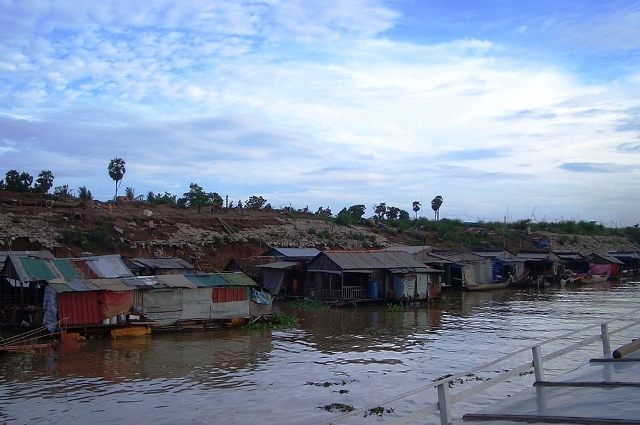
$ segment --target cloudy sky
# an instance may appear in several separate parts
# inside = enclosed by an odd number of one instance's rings
[[[640,222],[640,0],[575,0],[386,0],[143,1],[0,1],[0,178],[11,168],[36,177],[41,170],[52,170],[57,185],[86,186],[99,201],[113,198],[115,186],[106,169],[111,158],[122,157],[127,165],[119,195],[129,186],[139,195],[168,192],[182,197],[192,182],[237,202],[253,195],[265,197],[273,207],[330,207],[334,213],[355,204],[365,204],[367,217],[380,202],[412,212],[412,201],[424,203],[419,215],[434,217],[429,203],[437,194],[445,198],[439,216],[467,221],[568,220],[596,220],[610,226],[628,226]]]

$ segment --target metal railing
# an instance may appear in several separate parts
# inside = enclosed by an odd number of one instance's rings
[[[441,425],[451,425],[453,421],[451,410],[452,405],[469,398],[519,375],[529,372],[533,369],[536,382],[544,381],[544,363],[576,350],[587,347],[597,341],[602,341],[602,352],[605,357],[611,357],[611,336],[640,325],[640,316],[617,328],[612,331],[610,324],[617,322],[639,313],[639,309],[625,313],[601,324],[593,324],[542,342],[532,346],[526,347],[480,366],[473,370],[439,379],[428,385],[368,407],[352,411],[316,424],[319,425],[338,424],[340,420],[369,411],[378,406],[392,403],[426,391],[436,389],[438,402],[426,405],[422,408],[408,415],[388,423],[394,425],[407,425],[439,411]],[[531,351],[532,360],[499,374],[492,378],[465,390],[452,394],[449,390],[453,383],[467,376],[504,362],[524,353]],[[542,347],[554,342],[567,340],[571,337],[594,329],[599,328],[599,333],[591,335],[577,342],[545,355],[542,354]]]
[[[358,299],[364,299],[366,294],[366,288],[359,286],[346,286],[341,289],[317,289],[318,298],[323,299],[343,300]]]

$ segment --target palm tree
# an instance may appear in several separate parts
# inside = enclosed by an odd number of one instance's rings
[[[86,186],[82,186],[78,188],[78,198],[82,200],[92,200],[92,194],[90,190],[88,190]]]
[[[53,188],[54,175],[48,170],[42,170],[38,176],[35,187],[34,187],[33,191],[37,193],[47,193],[52,186]]]
[[[128,200],[133,201],[135,200],[135,189],[132,187],[126,187],[125,191],[125,195]]]
[[[437,195],[431,202],[431,206],[433,210],[435,213],[435,220],[438,221],[439,219],[439,210],[443,202],[443,198],[441,195]]]
[[[111,160],[108,167],[109,176],[115,181],[115,193],[114,202],[118,201],[117,200],[117,194],[119,186],[124,175],[126,171],[125,168],[125,161],[121,158],[116,157]]]
[[[416,221],[417,219],[417,213],[420,209],[420,203],[421,202],[415,201],[413,203],[413,211],[415,212],[416,216]]]

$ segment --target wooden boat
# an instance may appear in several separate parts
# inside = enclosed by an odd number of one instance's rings
[[[525,270],[521,277],[517,278],[518,279],[514,278],[511,274],[509,277],[509,286],[518,287],[528,287],[530,284],[532,280],[531,276],[529,275],[530,271],[529,270]]]
[[[580,283],[583,284],[599,283],[606,282],[608,279],[608,275],[605,273],[598,275],[592,275],[586,274],[581,276]]]
[[[507,288],[510,284],[510,280],[503,282],[492,283],[476,284],[471,284],[465,283],[464,285],[467,290],[471,291],[475,291],[490,290]]]
[[[560,279],[560,284],[563,286],[567,284],[579,284],[584,276],[586,276],[586,274],[573,273],[574,274],[567,275],[567,277]]]

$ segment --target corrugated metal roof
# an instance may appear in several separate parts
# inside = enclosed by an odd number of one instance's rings
[[[249,277],[243,273],[219,273],[223,278],[233,286],[256,286],[256,282]]]
[[[179,274],[172,275],[160,275],[156,276],[157,280],[169,287],[184,288],[197,288],[197,286],[183,275]]]
[[[355,270],[404,268],[415,269],[423,269],[427,267],[424,264],[418,261],[409,253],[401,251],[368,251],[364,252],[323,252],[327,257],[336,264],[344,271]]]
[[[522,252],[519,252],[521,253],[518,253],[516,259],[519,260],[536,261],[547,260],[550,254],[546,253]]]
[[[54,289],[56,293],[71,292],[75,292],[74,290],[65,283],[53,283],[49,285]]]
[[[613,256],[612,256],[607,253],[593,253],[591,256],[591,260],[596,257],[599,257],[604,260],[615,264],[620,264],[620,265],[624,264],[624,263]]]
[[[134,276],[130,269],[126,266],[119,255],[107,255],[109,256],[90,257],[77,259],[81,261],[84,261],[99,278],[110,278],[127,277]]]
[[[179,258],[169,257],[171,258],[134,258],[129,260],[140,267],[156,268],[161,269],[178,269],[193,270],[195,267],[187,262]]]
[[[296,262],[284,261],[281,261],[277,262],[260,265],[255,266],[259,268],[280,269],[284,269],[292,267],[295,267],[297,263]]]
[[[135,277],[128,277],[122,278],[123,283],[133,288],[140,288],[161,287],[166,286],[158,280],[156,276],[137,276]]]
[[[640,257],[640,253],[639,253],[635,251],[610,251],[609,250],[608,255],[612,256],[618,259],[627,259],[625,260],[639,259]]]
[[[33,281],[55,279],[63,276],[55,270],[49,260],[38,259],[22,257],[14,257],[12,253],[9,256],[10,260],[14,266],[17,274],[18,280],[23,281]]]
[[[397,274],[420,273],[442,273],[445,271],[441,270],[435,269],[425,266],[422,268],[413,268],[415,267],[407,268],[392,268],[388,270],[393,274]]]
[[[189,274],[185,276],[188,280],[192,282],[198,287],[214,287],[229,286],[228,282],[220,277],[216,272],[215,274],[195,275]]]
[[[210,273],[212,274],[200,275],[185,275],[185,277],[199,287],[212,287],[235,286],[256,286],[255,282],[243,273]]]
[[[96,285],[89,280],[74,280],[66,283],[66,285],[74,291],[79,292],[92,291],[101,290],[101,288]]]
[[[10,253],[9,257],[16,270],[18,280],[22,281],[43,280],[47,281],[58,278],[63,278],[67,280],[94,278],[115,278],[127,276],[134,276],[122,261],[119,255],[114,255],[73,259],[52,259],[32,258],[16,256]]]
[[[264,256],[279,256],[276,254],[280,254],[280,256],[291,257],[301,257],[312,258],[318,255],[321,251],[315,248],[272,248],[262,255]]]
[[[84,277],[88,277],[80,273],[74,266],[73,262],[67,259],[56,259],[52,260],[46,260],[51,262],[51,263],[55,268],[61,276],[67,280],[77,279],[81,279]]]
[[[9,255],[10,254],[16,257],[44,258],[51,259],[55,258],[51,252],[47,251],[0,251],[0,267],[1,269]]]
[[[430,251],[432,248],[429,246],[419,245],[421,246],[406,245],[403,245],[399,246],[395,246],[389,247],[382,249],[385,251],[402,251],[407,252],[413,255],[420,253],[424,251]]]
[[[575,260],[573,261],[582,260],[586,260],[586,258],[579,253],[577,252],[566,250],[562,250],[564,251],[553,251],[553,253],[561,259],[564,260]]]
[[[131,291],[134,289],[127,285],[120,279],[91,279],[91,282],[101,289],[109,291],[115,291],[120,292],[127,291]]]

